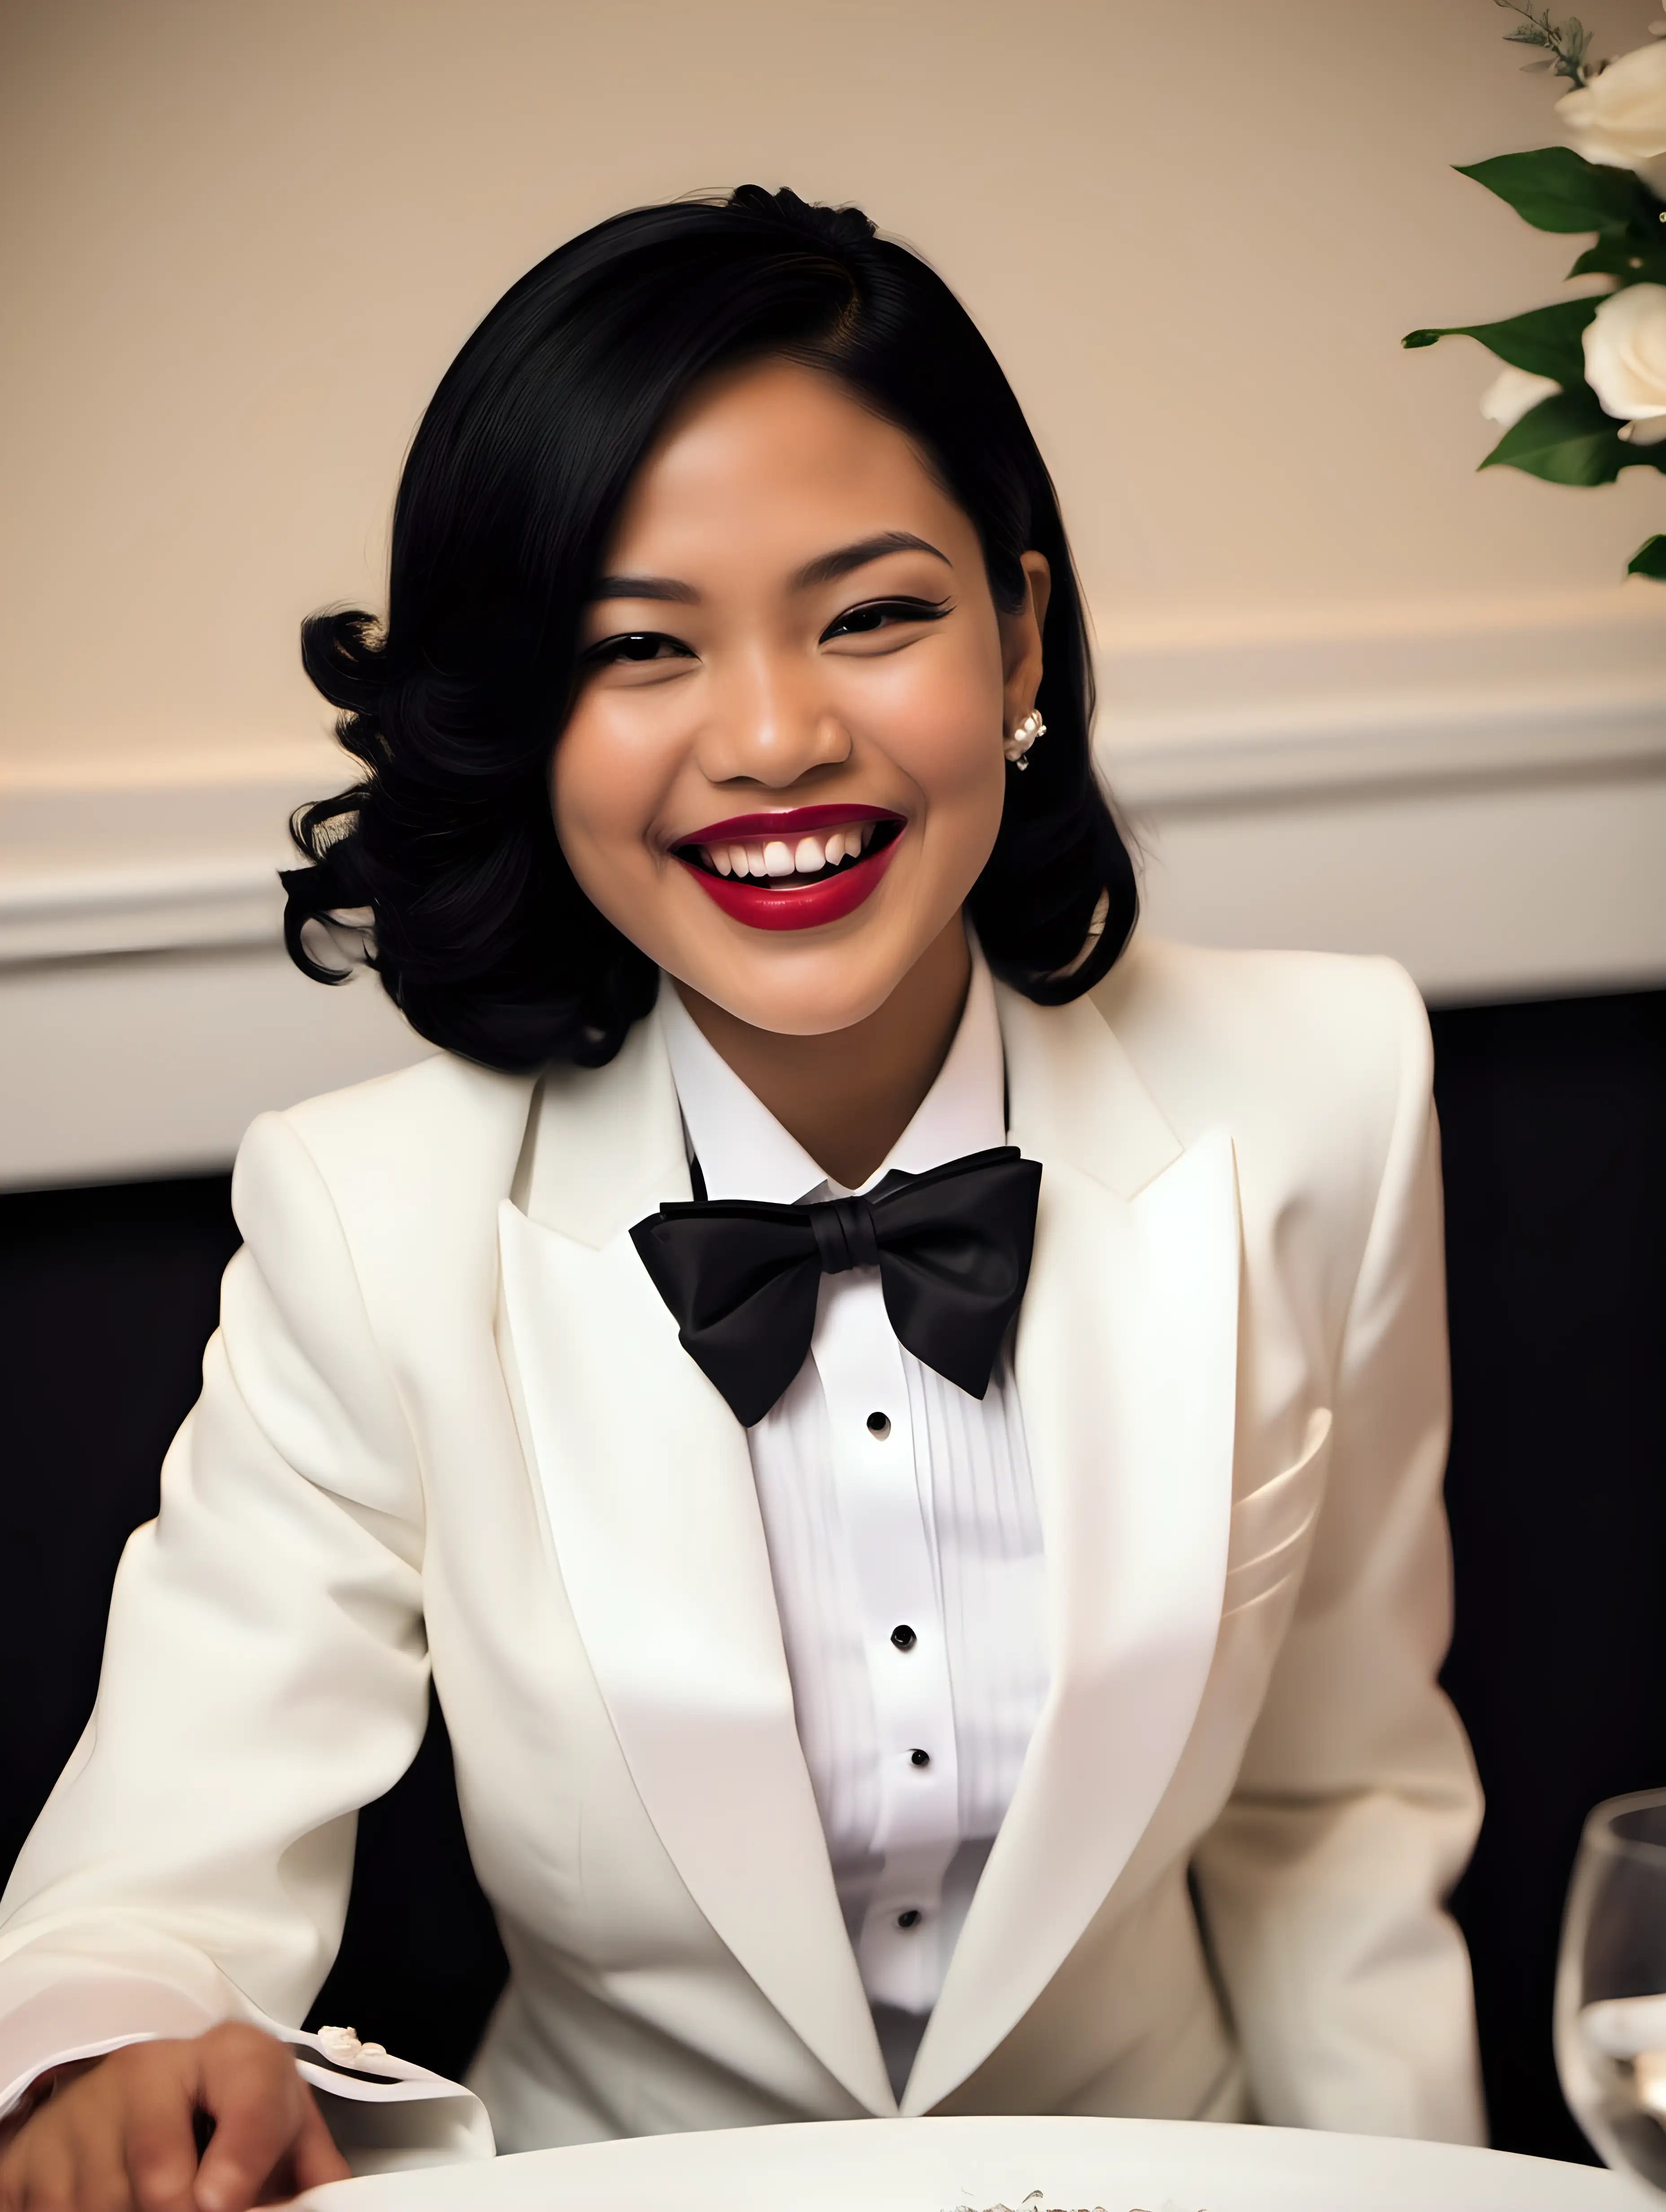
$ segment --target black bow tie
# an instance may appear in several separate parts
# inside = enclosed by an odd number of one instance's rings
[[[916,1176],[893,1171],[870,1194],[798,1206],[733,1200],[667,1204],[630,1231],[644,1266],[678,1322],[680,1341],[746,1427],[763,1419],[792,1382],[811,1346],[821,1274],[877,1266],[888,1318],[899,1341],[927,1364],[974,1396],[984,1396],[1004,1336],[1021,1302],[1031,1260],[1041,1168],[1009,1146],[967,1156]]]

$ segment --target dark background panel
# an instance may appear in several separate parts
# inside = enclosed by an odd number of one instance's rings
[[[1501,2146],[1564,2157],[1590,2156],[1557,2092],[1548,2034],[1560,1905],[1584,1813],[1602,1796],[1666,1782],[1666,993],[1440,1012],[1433,1018],[1447,1185],[1455,1410],[1449,1497],[1457,1581],[1457,1630],[1445,1680],[1469,1729],[1490,1805],[1479,1849],[1454,1900],[1472,1948],[1494,2138]],[[126,1533],[154,1510],[159,1460],[193,1395],[222,1268],[235,1243],[225,1178],[0,1197],[0,1865],[8,1864],[90,1709],[111,1578]],[[312,2019],[342,2022],[454,2076],[465,2064],[505,1970],[490,1915],[469,1869],[438,1711],[410,1773],[364,1816],[347,1936]]]
[[[216,1321],[219,1276],[238,1241],[229,1207],[229,1179],[210,1178],[0,1196],[0,1865],[9,1866],[34,1814],[83,1726],[94,1700],[112,1578],[128,1534],[155,1511],[160,1460],[197,1393],[203,1347]]]
[[[238,1243],[226,1176],[0,1196],[0,1874],[8,1869],[92,1709],[112,1581],[128,1534],[156,1510],[160,1462],[198,1390],[203,1348],[217,1319],[219,1278]],[[507,1970],[490,1911],[473,1878],[455,1798],[449,1745],[436,1703],[421,1753],[403,1781],[361,1816],[354,1893],[342,1951],[309,2020],[344,2024],[453,2078],[465,2068]]]
[[[1457,1588],[1456,1632],[1444,1679],[1469,1731],[1489,1804],[1480,1845],[1453,1901],[1471,1944],[1490,2106],[1499,2142],[1547,2156],[1590,2155],[1557,2091],[1548,2033],[1560,1910],[1584,1813],[1603,1796],[1666,1784],[1666,993],[1442,1012],[1433,1018],[1446,1188],[1455,1427],[1447,1485]]]

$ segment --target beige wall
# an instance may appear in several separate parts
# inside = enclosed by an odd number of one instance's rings
[[[1553,139],[1552,86],[1522,73],[1490,0],[0,0],[0,1187],[221,1166],[252,1113],[398,1065],[422,1048],[371,980],[325,993],[289,966],[277,933],[288,809],[340,775],[295,659],[297,621],[323,602],[379,602],[385,526],[403,450],[434,383],[477,319],[526,266],[575,229],[628,204],[749,179],[862,204],[945,271],[1005,359],[1061,484],[1103,643],[1102,757],[1138,836],[1150,926],[1200,941],[1393,952],[1437,999],[1621,988],[1666,979],[1666,594],[1618,581],[1629,551],[1666,514],[1658,474],[1583,494],[1474,466],[1492,438],[1475,406],[1493,367],[1473,345],[1403,355],[1402,331],[1547,302],[1578,242],[1538,236],[1448,165]],[[1588,0],[1604,51],[1639,44],[1661,0]]]
[[[1604,607],[1627,553],[1666,511],[1659,476],[1639,471],[1597,495],[1472,470],[1488,438],[1474,407],[1490,368],[1472,346],[1402,356],[1407,326],[1511,312],[1554,297],[1569,244],[1535,234],[1446,165],[1554,137],[1546,80],[1522,76],[1489,0],[36,0],[6,11],[1,57],[6,470],[0,777],[16,784],[270,768],[321,727],[294,662],[296,619],[321,601],[376,599],[384,523],[402,451],[434,380],[479,314],[525,266],[577,228],[628,203],[750,179],[863,205],[937,262],[982,321],[1027,405],[1061,485],[1101,634],[1112,647],[1341,632]],[[1604,48],[1640,44],[1658,0],[1592,0]]]

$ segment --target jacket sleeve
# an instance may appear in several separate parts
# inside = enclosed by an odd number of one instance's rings
[[[233,1201],[246,1241],[225,1276],[220,1328],[206,1350],[202,1393],[165,1461],[159,1516],[130,1539],[114,1586],[98,1697],[90,1723],[22,1850],[0,1907],[0,2110],[55,2063],[143,2036],[193,2034],[225,2018],[246,2019],[291,2039],[335,1955],[345,1916],[358,1807],[387,1790],[413,1758],[426,1722],[428,1662],[422,1610],[423,1493],[408,1425],[371,1330],[331,1195],[299,1136],[281,1115],[256,1122],[239,1155]],[[317,2045],[302,2063],[352,2164],[367,2167],[491,2151],[483,2111],[468,2093],[398,2060],[363,2063],[397,2079],[382,2089],[333,2069]]]
[[[1266,2123],[1479,2143],[1485,2139],[1468,1954],[1443,1901],[1467,1861],[1481,1819],[1481,1796],[1464,1734],[1436,1680],[1450,1632],[1450,1559],[1442,1496],[1449,1428],[1441,1188],[1427,1018],[1408,979],[1392,970],[1399,1001],[1399,1091],[1388,1153],[1336,1361],[1329,1480],[1303,1583],[1232,1796],[1193,1862],[1209,1938],[1242,2042],[1257,2115]]]

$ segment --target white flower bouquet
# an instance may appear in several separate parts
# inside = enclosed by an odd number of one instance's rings
[[[1502,155],[1462,168],[1540,230],[1596,235],[1567,274],[1611,278],[1613,287],[1487,325],[1413,331],[1402,343],[1419,349],[1451,334],[1476,338],[1505,365],[1482,399],[1482,412],[1505,433],[1480,465],[1507,465],[1561,484],[1609,483],[1628,465],[1666,470],[1666,21],[1654,26],[1656,42],[1604,64],[1589,59],[1590,34],[1576,17],[1561,25],[1519,0],[1495,0],[1523,20],[1505,36],[1542,52],[1528,68],[1568,78],[1572,87],[1555,104],[1571,144]],[[1666,581],[1666,533],[1654,534],[1630,560],[1628,572]]]

